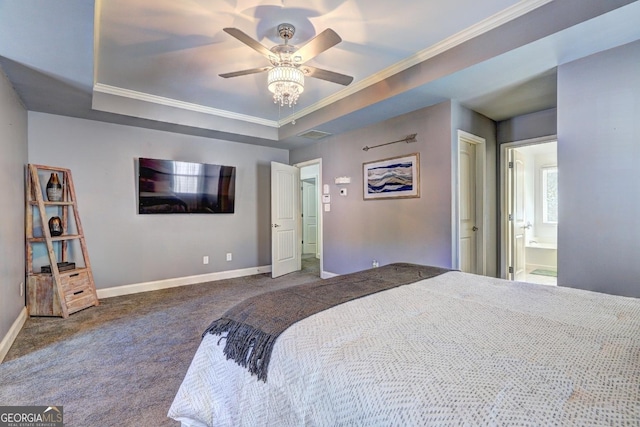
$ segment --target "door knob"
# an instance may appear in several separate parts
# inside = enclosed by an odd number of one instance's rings
[[[478,230],[478,227],[474,226],[473,225],[472,231],[474,231],[474,232]]]
[[[278,224],[273,224],[274,229],[275,228],[280,227],[280,225]]]

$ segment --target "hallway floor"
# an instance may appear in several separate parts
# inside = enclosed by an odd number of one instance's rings
[[[320,259],[316,258],[314,254],[302,254],[302,272],[316,275],[320,278]]]
[[[557,286],[557,276],[551,276],[539,274],[532,274],[533,269],[527,271],[527,272],[525,281],[531,283],[542,284],[544,285]]]

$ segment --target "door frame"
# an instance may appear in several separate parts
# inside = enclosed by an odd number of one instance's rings
[[[323,264],[324,257],[323,252],[324,245],[323,244],[323,221],[322,196],[322,191],[321,191],[323,183],[322,172],[322,158],[314,159],[294,164],[293,166],[300,168],[317,164],[318,166],[318,175],[316,185],[318,190],[317,195],[318,198],[317,203],[318,216],[317,221],[318,232],[317,241],[320,267],[320,277],[324,279],[330,277],[329,275],[325,275]],[[302,217],[299,218],[300,223],[300,227],[302,227]]]
[[[452,261],[452,269],[460,269],[460,175],[460,142],[463,141],[475,145],[476,149],[476,182],[481,185],[476,185],[476,220],[480,225],[476,240],[477,274],[486,275],[486,252],[488,221],[488,212],[486,182],[486,139],[462,130],[458,130],[452,149]]]
[[[500,235],[499,260],[500,264],[499,271],[500,278],[509,279],[508,265],[510,244],[509,239],[509,221],[507,213],[509,212],[508,181],[508,165],[509,159],[508,152],[510,149],[553,142],[557,140],[557,134],[504,143],[500,144],[499,157],[500,189],[499,193],[500,201]]]
[[[305,211],[306,204],[312,199],[317,204],[318,183],[317,184],[318,179],[317,174],[311,178],[302,179],[302,174],[303,168],[301,168],[301,196],[302,226],[301,230],[302,236],[302,252],[303,256],[310,253],[305,251],[305,248],[308,247],[310,241],[313,241],[313,254],[315,258],[319,259],[318,246],[318,222],[319,210],[316,204],[315,209],[309,211]],[[310,213],[313,213],[315,219],[314,224],[314,233],[311,233],[314,239],[310,239],[307,230]],[[307,196],[307,186],[313,187],[313,192],[311,195]]]

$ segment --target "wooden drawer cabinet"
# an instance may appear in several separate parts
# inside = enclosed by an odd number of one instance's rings
[[[88,307],[94,305],[94,298],[88,272],[86,271],[82,271],[78,272],[72,272],[68,275],[61,275],[61,285],[64,295],[66,304],[68,308],[69,314]]]

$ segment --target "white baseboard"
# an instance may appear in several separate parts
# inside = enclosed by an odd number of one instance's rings
[[[22,328],[28,317],[26,307],[24,307],[18,316],[5,336],[0,343],[0,362],[1,364],[5,357],[16,338]]]
[[[326,279],[339,276],[339,274],[329,272],[325,271],[322,271],[320,276],[322,279]]]
[[[271,265],[250,268],[210,273],[206,274],[146,282],[102,289],[97,289],[97,294],[99,299],[132,294],[181,286],[190,285],[220,280],[240,277],[271,272]]]

